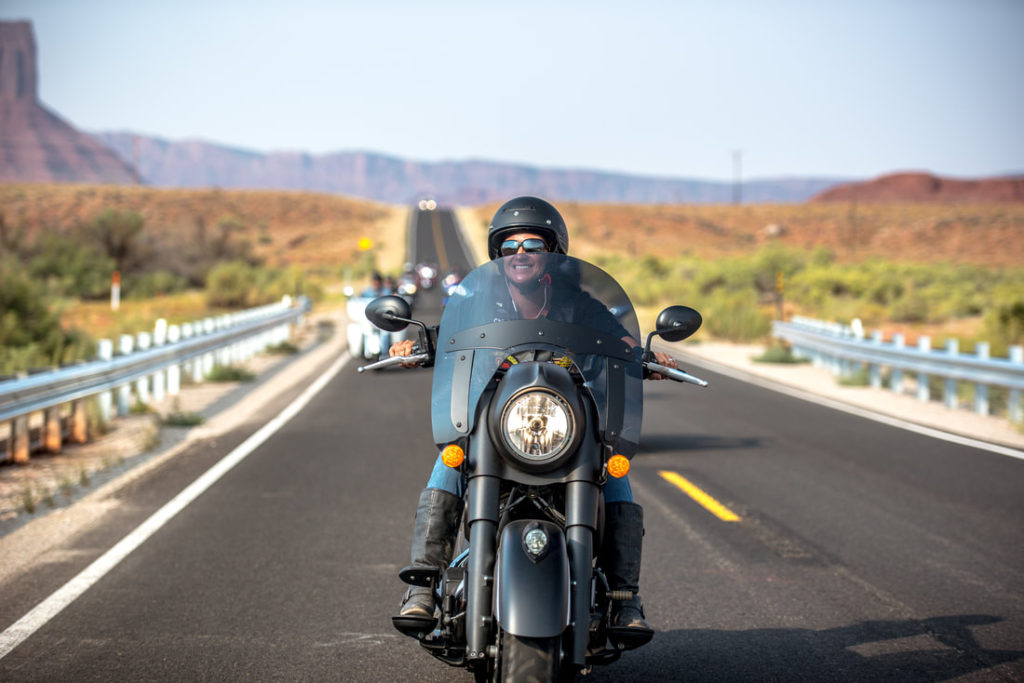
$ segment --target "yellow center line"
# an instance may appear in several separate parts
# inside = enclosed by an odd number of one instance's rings
[[[431,211],[432,217],[432,224],[435,246],[439,262],[439,268],[441,273],[445,273],[449,270],[446,252],[444,246],[440,223],[440,211]]]
[[[659,471],[660,476],[676,486],[697,502],[723,521],[730,522],[739,522],[741,518],[688,480],[675,472],[669,471]]]

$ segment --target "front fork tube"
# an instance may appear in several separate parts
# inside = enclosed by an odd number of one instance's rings
[[[468,486],[470,541],[467,580],[467,660],[480,661],[487,656],[486,648],[493,640],[493,606],[495,546],[500,493],[500,479],[488,476],[479,476],[469,479]],[[591,606],[593,552],[600,487],[590,482],[577,481],[568,483],[566,494],[566,538],[571,574],[570,624],[572,631],[572,642],[567,644],[569,661],[582,668],[585,662]]]
[[[478,476],[469,479],[468,486],[470,545],[467,579],[467,651],[466,656],[469,661],[481,661],[487,657],[486,648],[492,642],[494,571],[497,519],[500,499],[500,478],[488,476]]]
[[[599,487],[592,482],[577,481],[568,483],[566,494],[566,533],[571,579],[570,589],[571,593],[570,610],[572,642],[567,644],[566,654],[572,664],[581,667],[585,665],[586,651],[588,642],[591,607],[594,536],[597,526]]]

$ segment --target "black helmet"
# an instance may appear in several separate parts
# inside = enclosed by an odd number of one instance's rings
[[[530,196],[521,196],[508,201],[497,210],[491,221],[488,236],[488,247],[489,257],[492,261],[500,255],[500,246],[506,236],[518,232],[533,232],[542,236],[552,252],[566,254],[568,247],[568,234],[564,221],[556,208],[545,200]]]

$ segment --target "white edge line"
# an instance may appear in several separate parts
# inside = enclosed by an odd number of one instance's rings
[[[905,430],[956,444],[975,448],[1018,459],[1024,460],[1024,451],[932,428],[856,406],[834,399],[822,396],[781,383],[772,381],[748,372],[731,368],[690,354],[686,354],[685,350],[673,349],[673,351],[686,355],[686,362],[695,364],[724,375],[799,399],[816,403],[824,406]]]
[[[345,353],[321,376],[279,414],[224,457],[105,553],[20,619],[0,634],[0,660],[63,610],[116,566],[143,543],[235,466],[243,460],[290,420],[341,370],[351,358]]]

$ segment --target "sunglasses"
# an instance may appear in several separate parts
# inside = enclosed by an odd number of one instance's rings
[[[548,245],[543,239],[537,238],[528,238],[520,241],[508,239],[502,242],[500,249],[501,256],[509,256],[518,253],[521,246],[525,253],[539,253],[548,251]]]

